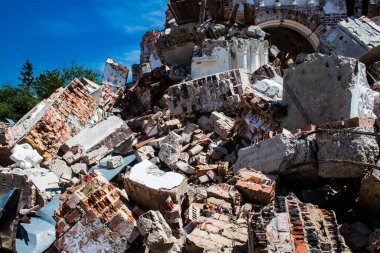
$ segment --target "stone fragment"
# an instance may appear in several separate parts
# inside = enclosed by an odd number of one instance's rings
[[[162,143],[160,150],[159,155],[158,155],[161,161],[170,168],[175,168],[175,165],[178,161],[180,153],[180,151],[173,146],[169,144],[164,143],[163,145]]]
[[[53,159],[48,162],[48,166],[49,170],[53,172],[59,179],[63,179],[70,180],[73,176],[73,172],[71,168],[67,165],[65,161],[57,159]]]
[[[206,175],[202,175],[204,176],[200,176],[198,179],[200,183],[200,184],[204,184],[210,181],[210,178]]]
[[[171,132],[162,140],[162,144],[168,144],[173,146],[174,147],[181,150],[183,141],[181,136],[173,132]]]
[[[194,174],[196,173],[195,168],[188,164],[182,161],[178,161],[175,165],[177,169],[181,171],[186,174]]]
[[[121,156],[110,156],[112,157],[107,157],[101,160],[100,159],[99,165],[106,168],[112,169],[116,168],[120,166],[124,163],[123,157]]]
[[[182,203],[183,198],[188,188],[185,177],[183,175],[173,172],[165,172],[161,170],[155,165],[147,160],[145,160],[132,167],[132,169],[125,175],[124,185],[129,195],[130,200],[142,207],[161,211],[165,211],[165,204],[168,197],[170,196],[174,203]]]
[[[203,146],[199,145],[197,145],[193,147],[188,151],[189,155],[190,156],[194,156],[202,152],[203,150]]]
[[[277,100],[282,100],[283,92],[283,85],[275,81],[269,79],[265,79],[260,81],[259,81],[254,84],[253,85],[253,89],[254,89],[262,93],[270,98]]]
[[[73,173],[78,175],[79,174],[87,174],[88,170],[87,164],[83,163],[76,163],[72,165],[71,168],[73,172]]]
[[[140,217],[137,223],[137,227],[140,233],[144,238],[144,244],[148,247],[150,251],[154,253],[173,252],[180,252],[180,248],[177,244],[176,238],[172,236],[172,231],[171,229],[160,212],[156,211],[150,211],[140,216]]]
[[[83,157],[83,161],[88,165],[92,165],[99,162],[101,159],[108,155],[111,151],[105,146],[101,146],[101,147],[87,154]]]
[[[176,129],[178,129],[182,127],[182,126],[181,122],[177,119],[172,119],[174,120],[165,121],[162,127],[163,131],[166,132]]]
[[[153,147],[151,146],[145,146],[140,148],[134,153],[136,154],[136,158],[138,162],[142,162],[144,160],[149,160],[155,157],[155,151]]]
[[[23,169],[29,169],[34,167],[42,162],[43,158],[39,155],[37,151],[32,148],[29,144],[20,144],[22,145],[17,145],[11,150],[12,154],[10,157],[16,164],[19,167]]]

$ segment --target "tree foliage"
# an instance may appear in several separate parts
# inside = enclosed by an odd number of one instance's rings
[[[22,67],[22,69],[20,72],[20,76],[17,78],[21,81],[21,85],[20,83],[19,86],[21,89],[25,89],[30,90],[34,83],[35,78],[34,80],[33,66],[29,59],[28,58]]]
[[[75,78],[86,78],[99,84],[101,83],[101,75],[99,70],[97,69],[88,68],[83,65],[79,65],[74,61],[73,61],[70,67],[66,67],[62,68],[61,72],[61,76],[65,84],[65,85],[69,85],[70,82]]]
[[[59,70],[60,69],[56,69],[51,71],[50,70],[46,70],[39,75],[36,79],[34,86],[34,89],[36,93],[39,98],[44,99],[48,98],[53,92],[59,88],[64,86],[64,81]]]
[[[14,87],[9,84],[0,89],[0,119],[9,118],[15,120],[19,119],[33,108],[40,100],[33,92],[24,88]]]

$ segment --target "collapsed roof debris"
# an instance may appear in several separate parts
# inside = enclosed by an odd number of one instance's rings
[[[380,211],[379,136],[380,95],[380,70],[379,57],[380,29],[376,24],[380,11],[380,1],[269,1],[173,0],[168,2],[164,31],[150,30],[142,37],[140,62],[132,67],[132,83],[127,84],[129,69],[111,58],[107,58],[102,83],[98,84],[86,79],[75,79],[69,86],[60,89],[38,105],[14,125],[0,122],[0,165],[0,220],[0,249],[5,251],[32,252],[324,252],[379,252]]]

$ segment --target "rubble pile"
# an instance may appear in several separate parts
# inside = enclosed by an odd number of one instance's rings
[[[140,63],[132,66],[132,83],[127,83],[131,70],[111,58],[107,59],[101,85],[84,78],[75,80],[68,86],[60,89],[38,105],[13,126],[0,123],[0,170],[0,251],[37,252],[335,252],[379,252],[380,248],[380,142],[379,138],[380,94],[380,27],[375,24],[380,4],[373,0],[369,6],[356,5],[367,17],[346,16],[353,11],[350,1],[213,1],[172,0],[167,5],[165,31],[148,31],[142,39]]]

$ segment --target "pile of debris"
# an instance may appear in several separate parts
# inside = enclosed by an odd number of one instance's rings
[[[380,95],[380,28],[367,17],[345,17],[345,7],[329,1],[277,1],[271,10],[265,0],[255,5],[241,1],[180,1],[169,1],[165,31],[149,31],[142,39],[140,64],[133,66],[133,82],[127,85],[129,69],[111,58],[107,59],[102,85],[98,85],[86,79],[75,79],[68,87],[59,89],[14,125],[0,123],[0,164],[0,225],[0,252],[320,252],[380,252],[380,141],[379,137]],[[300,42],[299,50],[279,44],[271,26],[253,26],[253,22],[264,9],[269,13],[274,10],[280,12],[313,12],[316,16],[338,14],[339,20]],[[318,49],[308,44],[317,35]],[[373,13],[379,3],[372,3],[369,13]]]

